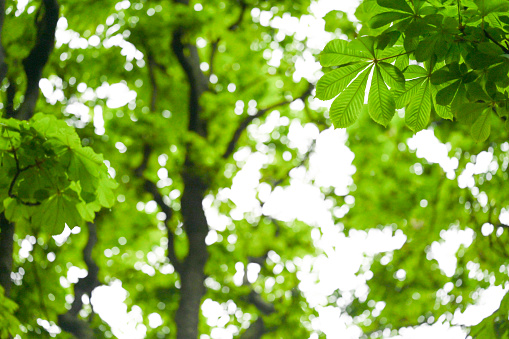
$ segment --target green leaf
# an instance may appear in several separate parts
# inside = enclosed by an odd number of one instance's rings
[[[77,209],[82,219],[86,221],[91,222],[94,220],[95,216],[95,212],[96,212],[100,209],[100,205],[98,204],[87,204],[84,202],[80,202],[80,203],[76,205],[76,209]]]
[[[40,205],[33,215],[33,222],[35,226],[39,226],[45,229],[51,234],[57,234],[61,233],[66,223],[71,228],[77,225],[80,225],[82,221],[81,215],[77,209],[77,205],[80,201],[76,192],[71,189],[67,189],[54,195]]]
[[[333,123],[336,128],[345,128],[353,124],[356,120],[361,110],[364,100],[367,81],[372,67],[369,67],[360,74],[333,102],[330,109],[330,117]]]
[[[382,27],[391,23],[397,21],[407,18],[411,15],[409,14],[398,12],[384,12],[376,15],[369,21],[369,26],[374,29]]]
[[[491,112],[489,108],[484,110],[482,114],[478,117],[472,125],[470,130],[472,136],[476,142],[483,142],[489,137],[491,128],[491,122],[490,120],[491,116]]]
[[[114,204],[116,199],[113,190],[119,187],[115,180],[111,178],[105,173],[101,175],[101,178],[97,190],[97,199],[99,203],[103,206],[107,208],[111,208]]]
[[[430,80],[433,85],[438,85],[456,79],[458,79],[459,75],[457,74],[452,73],[444,67],[434,72],[431,76]]]
[[[357,62],[370,60],[368,55],[357,50],[350,49],[348,46],[350,44],[345,40],[337,39],[331,41],[326,45],[324,49],[320,55],[320,62],[323,67],[335,66],[344,64],[352,62]]]
[[[29,206],[22,204],[18,199],[8,198],[3,201],[5,209],[5,216],[9,221],[14,222],[20,222],[28,219],[33,215],[34,207]]]
[[[452,120],[454,119],[454,116],[452,112],[451,105],[444,106],[442,105],[437,104],[436,100],[437,88],[436,86],[431,85],[430,88],[430,94],[432,98],[433,108],[434,112],[440,117],[443,119]]]
[[[450,120],[452,121],[454,117],[450,106],[443,106],[436,103],[435,98],[433,103],[435,111],[440,118]]]
[[[410,66],[406,67],[403,73],[406,79],[413,79],[421,77],[425,77],[428,75],[428,71],[424,68],[422,66],[416,65],[408,65]]]
[[[395,91],[396,105],[396,109],[400,109],[404,107],[409,104],[409,103],[417,93],[421,85],[425,80],[425,78],[417,78],[406,82],[405,89],[401,91]]]
[[[485,101],[491,101],[491,99],[479,83],[475,82],[473,82],[467,85],[467,96],[471,102],[475,102],[480,100]]]
[[[456,95],[457,91],[461,84],[461,80],[457,80],[451,84],[446,87],[439,90],[436,96],[436,102],[441,105],[445,106],[451,103]]]
[[[401,35],[401,32],[397,30],[393,30],[393,31],[386,30],[381,34],[377,37],[377,49],[381,50],[385,50],[388,47],[392,47],[397,41]]]
[[[391,120],[395,113],[395,105],[394,98],[384,82],[380,71],[380,67],[375,66],[372,78],[368,99],[368,111],[372,119],[376,122],[386,127]]]
[[[430,59],[434,52],[436,42],[436,38],[432,36],[425,39],[420,42],[417,47],[414,53],[416,61],[421,62],[422,62],[426,61]]]
[[[378,5],[383,7],[388,8],[394,9],[409,13],[413,13],[412,9],[405,0],[377,0]]]
[[[431,109],[431,105],[430,86],[429,81],[424,81],[419,88],[414,98],[410,102],[406,109],[405,116],[406,124],[414,133],[419,131],[427,127],[429,121]]]
[[[328,73],[323,76],[318,82],[316,88],[316,98],[323,100],[328,100],[333,98],[341,92],[355,77],[355,76],[367,66],[367,64],[364,63],[360,64],[356,64],[335,69]]]
[[[489,42],[482,42],[478,44],[477,43],[477,47],[479,51],[479,52],[492,56],[499,56],[503,54],[504,54],[504,52],[500,47],[493,43]]]
[[[50,194],[48,190],[44,189],[40,189],[34,192],[34,198],[38,201],[42,201],[48,198]]]
[[[378,62],[377,64],[379,67],[384,81],[392,88],[405,89],[405,78],[402,72],[398,68],[391,64],[384,62]]]
[[[467,125],[471,126],[487,107],[486,104],[478,103],[465,103],[460,105],[459,104],[456,114],[458,121]]]
[[[485,16],[491,13],[498,12],[505,12],[509,11],[509,3],[505,0],[474,0],[474,1],[478,8],[481,15],[481,16]]]
[[[476,70],[486,68],[492,65],[500,63],[504,61],[504,57],[490,55],[478,52],[479,51],[475,51],[470,53],[465,57],[465,61],[468,65],[470,67]]]
[[[353,40],[349,43],[348,48],[349,48],[365,55],[369,55],[370,59],[374,59],[376,55],[375,47],[376,41],[375,37],[369,36],[364,36]]]
[[[102,156],[97,154],[89,147],[81,148],[70,150],[71,156],[68,171],[70,179],[81,183],[82,188],[86,191],[95,191],[95,182],[99,176],[100,171],[103,166],[103,160]]]
[[[356,29],[354,25],[348,18],[346,13],[341,11],[334,10],[329,12],[324,16],[325,24],[325,30],[329,32],[334,33],[338,29],[344,34],[348,36],[348,37],[352,37],[356,35]]]

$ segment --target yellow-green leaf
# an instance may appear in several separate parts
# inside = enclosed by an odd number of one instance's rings
[[[366,86],[371,67],[369,67],[360,74],[333,102],[330,111],[330,117],[333,123],[336,128],[346,128],[354,123],[359,115],[364,101]]]
[[[368,99],[368,111],[372,119],[376,122],[386,127],[387,125],[395,114],[395,102],[393,97],[388,88],[384,82],[381,74],[380,67],[375,67],[372,78]]]
[[[414,98],[413,97],[406,109],[405,116],[407,125],[413,132],[417,132],[427,127],[429,121],[431,109],[431,103],[430,86],[429,81],[424,81],[420,86]]]
[[[323,100],[328,100],[333,98],[337,95],[354,79],[356,75],[366,67],[366,63],[362,63],[338,68],[324,75],[318,82],[316,88],[316,98]]]

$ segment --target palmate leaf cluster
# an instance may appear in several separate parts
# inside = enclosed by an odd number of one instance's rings
[[[89,147],[83,147],[80,139],[73,127],[51,115],[38,113],[29,122],[12,119],[0,119],[0,211],[4,211],[8,221],[28,224],[51,234],[61,233],[65,224],[71,227],[82,224],[86,221],[93,221],[96,212],[103,207],[112,207],[114,200],[113,189],[117,184],[109,176],[101,155],[97,154]]]
[[[508,122],[509,54],[508,36],[509,32],[509,2],[500,0],[451,1],[447,0],[410,1],[402,0],[366,0],[358,7],[356,15],[363,25],[356,39],[350,41],[336,39],[329,42],[320,55],[321,66],[330,69],[319,81],[316,90],[317,99],[327,100],[335,98],[330,109],[330,117],[335,127],[344,128],[354,123],[362,111],[367,110],[372,119],[386,127],[398,109],[404,109],[406,125],[414,132],[424,129],[433,121],[444,119],[457,121],[467,126],[473,139],[478,142],[484,141],[490,136],[492,123]]]

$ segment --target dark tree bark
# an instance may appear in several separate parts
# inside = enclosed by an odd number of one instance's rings
[[[7,73],[7,65],[5,62],[5,52],[3,46],[3,27],[5,15],[5,0],[0,0],[0,84],[1,84]]]
[[[263,319],[259,316],[258,318],[255,322],[251,324],[247,330],[240,336],[240,339],[259,339],[267,332],[265,326]]]
[[[7,220],[2,212],[0,215],[0,281],[0,285],[4,288],[6,296],[9,296],[12,283],[11,277],[13,258],[13,238],[15,229],[15,225]]]
[[[44,16],[37,24],[37,41],[27,57],[23,60],[23,64],[27,80],[27,84],[24,97],[24,100],[16,117],[21,120],[27,120],[33,115],[36,103],[39,96],[39,82],[41,78],[43,69],[46,64],[53,49],[55,41],[55,35],[56,27],[59,17],[59,5],[57,0],[43,0]]]
[[[189,252],[182,264],[179,272],[181,285],[179,306],[176,313],[177,339],[198,339],[198,327],[201,301],[206,291],[204,284],[205,276],[204,268],[209,256],[205,239],[209,230],[202,203],[209,186],[198,173],[204,172],[192,160],[192,150],[188,148],[185,163],[181,174],[183,179],[184,187],[181,200],[181,210],[184,228],[189,242]],[[208,88],[208,80],[200,68],[200,61],[196,45],[182,43],[186,31],[182,27],[178,27],[173,33],[171,47],[188,79],[189,87],[189,118],[188,131],[196,133],[205,138],[207,137],[207,121],[200,116],[202,109],[200,102],[200,97]],[[175,2],[188,5],[188,0],[175,0]]]
[[[96,225],[93,223],[88,223],[88,240],[83,252],[83,257],[87,267],[88,273],[86,277],[79,280],[74,286],[74,293],[75,297],[70,310],[66,313],[58,316],[58,324],[63,330],[72,334],[77,338],[84,339],[93,339],[94,337],[93,331],[87,322],[78,318],[79,311],[82,309],[83,305],[82,299],[83,295],[87,295],[91,297],[92,292],[96,287],[100,285],[98,277],[99,268],[92,257],[92,251],[97,241],[97,234]]]
[[[203,199],[208,188],[206,183],[198,176],[194,174],[193,167],[189,160],[184,168],[183,178],[185,186],[181,201],[184,229],[187,235],[189,243],[189,252],[183,264],[180,275],[181,285],[179,306],[176,314],[177,336],[178,339],[193,339],[198,337],[198,325],[201,300],[206,291],[204,284],[205,277],[204,268],[207,262],[209,256],[205,239],[208,233],[208,226],[202,204]]]

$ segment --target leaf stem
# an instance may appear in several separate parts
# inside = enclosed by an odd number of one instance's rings
[[[509,54],[509,49],[504,46],[493,38],[484,28],[483,30],[484,34],[488,39],[494,43],[503,50],[505,54]]]
[[[464,27],[462,23],[461,8],[461,0],[458,0],[457,3],[458,15],[458,19],[459,25],[458,29],[462,32],[464,31]]]
[[[401,53],[396,55],[383,58],[379,59],[376,59],[375,62],[381,61],[389,59],[398,57],[404,55],[413,53],[415,51],[406,51],[408,52]]]
[[[41,204],[40,202],[33,203],[24,201],[12,192],[15,184],[20,174],[25,171],[32,167],[33,166],[29,166],[22,168],[20,168],[16,150],[9,135],[9,131],[7,129],[7,132],[12,149],[9,151],[12,151],[14,160],[15,160],[16,166],[16,172],[13,177],[9,186],[8,195],[10,198],[17,199],[21,204],[29,206],[37,206]]]

